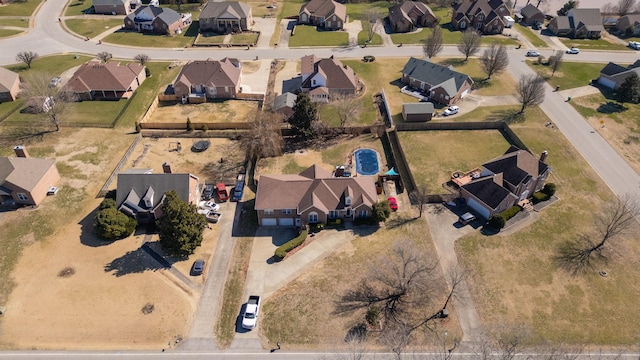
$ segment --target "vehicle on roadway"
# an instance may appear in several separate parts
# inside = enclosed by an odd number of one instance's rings
[[[534,50],[529,50],[528,52],[527,50],[526,56],[529,57],[536,57],[540,56],[540,53],[538,51]]]
[[[569,54],[577,54],[581,51],[577,48],[573,47],[571,48],[566,50],[566,53]]]

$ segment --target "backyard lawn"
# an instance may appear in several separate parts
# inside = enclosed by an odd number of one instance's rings
[[[71,19],[65,20],[66,26],[73,32],[84,37],[92,38],[114,27],[121,27],[123,23],[123,19],[117,19],[107,17],[98,19],[94,18],[88,19]]]
[[[141,33],[133,31],[117,31],[103,39],[104,43],[109,43],[139,47],[154,47],[179,48],[190,47],[194,41],[198,33],[199,26],[199,22],[194,21],[187,30],[181,34],[171,36],[147,33]]]
[[[529,42],[531,42],[534,47],[539,48],[544,48],[548,47],[547,43],[537,36],[535,32],[529,26],[524,26],[520,23],[515,23],[514,27],[519,33],[526,37]]]
[[[40,4],[41,0],[34,0],[30,1],[19,1],[13,2],[9,5],[7,5],[0,7],[0,16],[31,16],[35,10],[38,5]]]
[[[349,45],[348,37],[348,33],[341,31],[318,31],[315,26],[303,25],[299,25],[295,27],[295,35],[290,37],[289,42],[289,47],[333,46],[337,47]]]
[[[571,39],[559,38],[563,44],[570,48],[573,47],[586,50],[630,50],[627,46],[620,44],[610,42],[604,39]]]
[[[564,55],[564,60],[560,68],[552,78],[552,72],[547,65],[539,65],[534,61],[525,61],[530,66],[541,76],[547,80],[552,87],[560,86],[560,90],[564,90],[589,85],[592,79],[597,79],[605,64],[592,63],[572,62],[568,61],[569,54]]]

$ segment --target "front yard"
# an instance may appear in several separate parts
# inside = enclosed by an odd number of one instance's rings
[[[71,19],[65,20],[66,26],[73,32],[84,37],[92,38],[104,32],[105,31],[115,27],[121,27],[123,23],[123,19],[116,19],[107,17],[98,19],[94,18],[88,19]]]
[[[589,50],[601,50],[605,51],[610,50],[630,50],[627,46],[621,44],[615,43],[610,42],[605,39],[573,39],[559,38],[564,45],[570,48],[575,47],[580,49]]]
[[[12,4],[5,5],[0,8],[0,16],[31,16],[37,7],[41,2],[41,0],[35,0],[33,1],[17,1],[10,3]]]
[[[547,80],[552,87],[560,86],[560,90],[563,90],[590,85],[592,80],[597,79],[605,64],[597,63],[569,62],[571,55],[565,54],[559,70],[552,76],[552,72],[549,66],[537,64],[537,61],[525,61],[531,67],[541,76]]]
[[[121,30],[109,35],[103,39],[103,42],[136,47],[150,47],[173,48],[181,48],[190,47],[193,43],[198,33],[199,27],[198,21],[194,21],[187,30],[179,34],[170,36],[161,34],[143,33],[125,30]]]
[[[315,26],[305,25],[297,25],[295,28],[295,34],[289,38],[289,47],[302,47],[325,46],[339,47],[349,45],[348,37],[348,33],[343,31],[324,31],[318,30]]]

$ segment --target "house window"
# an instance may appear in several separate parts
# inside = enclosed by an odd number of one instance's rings
[[[359,218],[363,218],[368,217],[368,211],[366,210],[362,210],[358,211],[358,216]]]
[[[476,27],[478,28],[476,29],[481,29],[482,27],[482,23],[477,23]]]
[[[336,20],[336,16],[334,14],[333,18],[334,22]]]
[[[316,81],[314,78],[312,81],[312,85],[316,86],[314,85],[316,85]]]
[[[483,15],[479,15],[478,17],[478,21],[483,21],[484,18]]]
[[[318,214],[314,212],[311,212],[309,215],[309,223],[317,223],[318,221]]]
[[[352,198],[351,196],[347,196],[345,199],[345,205],[350,206],[352,205]]]
[[[334,219],[339,217],[339,211],[335,210],[330,210],[329,213],[329,218]]]
[[[282,214],[292,214],[292,210],[290,209],[282,209]]]
[[[29,199],[27,195],[23,193],[17,193],[17,196],[20,201],[28,201]]]
[[[265,209],[264,211],[264,215],[272,215],[274,214],[274,210],[272,209]]]
[[[459,26],[461,29],[467,28],[466,27],[466,22],[462,21]]]

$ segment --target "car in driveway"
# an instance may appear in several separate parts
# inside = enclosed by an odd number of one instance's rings
[[[398,209],[397,199],[393,197],[390,197],[386,200],[388,200],[390,208],[393,211],[397,211]]]
[[[205,261],[203,260],[196,260],[193,265],[192,268],[192,274],[198,276],[196,275],[200,275],[203,273],[205,265]]]
[[[577,48],[573,47],[571,48],[566,50],[566,53],[569,54],[577,54],[581,51]]]
[[[217,211],[220,209],[220,205],[216,203],[213,201],[201,201],[198,206],[200,209],[207,210]]]
[[[475,220],[476,220],[476,217],[470,212],[466,212],[459,217],[459,221],[462,225],[466,225]]]
[[[459,111],[459,107],[454,105],[455,106],[449,106],[443,113],[444,116],[447,116],[457,114]]]
[[[53,77],[49,83],[49,87],[56,87],[61,83],[62,79],[61,77]]]
[[[214,184],[206,184],[204,189],[202,193],[202,200],[209,200],[213,197],[214,189]]]
[[[528,52],[527,50],[526,56],[529,57],[536,57],[540,56],[540,53],[538,51],[534,50],[529,50]]]

